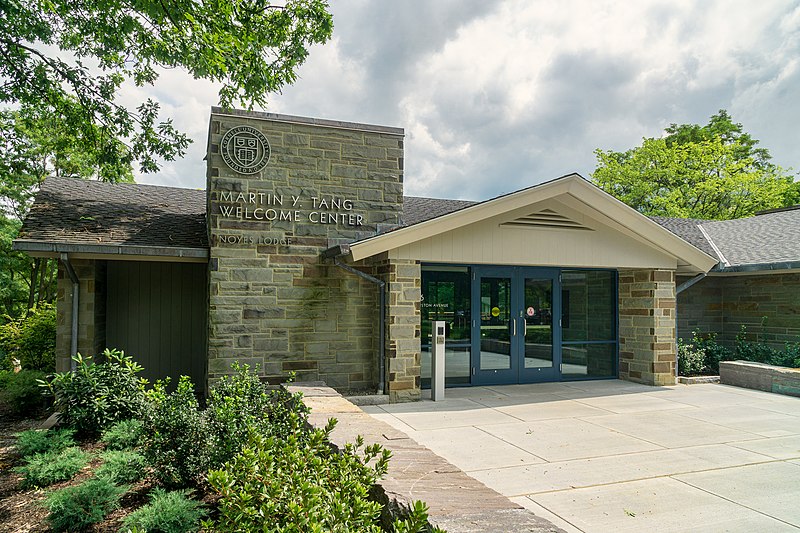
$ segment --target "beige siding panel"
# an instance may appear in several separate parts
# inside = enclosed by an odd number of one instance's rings
[[[429,262],[587,267],[608,268],[640,268],[677,269],[676,259],[663,253],[650,244],[631,236],[630,232],[620,230],[597,220],[560,202],[549,200],[544,202],[459,228],[400,247],[390,252],[390,257],[398,259],[414,259]],[[543,209],[550,209],[589,229],[556,228],[532,226],[506,226],[502,225]]]

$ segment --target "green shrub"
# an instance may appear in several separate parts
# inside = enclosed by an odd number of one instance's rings
[[[705,363],[706,355],[702,349],[697,347],[693,344],[684,343],[682,339],[678,339],[678,371],[680,376],[688,376],[701,374],[706,367]]]
[[[74,435],[74,430],[69,429],[47,430],[41,430],[33,429],[18,434],[16,446],[17,452],[24,458],[39,454],[51,452],[58,453],[67,448],[75,446]]]
[[[150,405],[144,418],[143,430],[144,434],[142,451],[157,480],[164,485],[171,488],[181,488],[195,484],[208,469],[210,449],[207,424],[205,418],[200,410],[191,380],[187,376],[182,376],[175,391],[171,393],[166,392],[166,382],[158,382],[148,394]]]
[[[208,513],[202,506],[201,502],[191,499],[188,491],[177,491],[167,492],[162,489],[156,488],[150,495],[150,502],[127,516],[123,521],[123,527],[120,531],[126,532],[136,530],[156,533],[188,533],[198,531],[200,527],[200,522]]]
[[[248,365],[233,363],[235,374],[221,378],[210,391],[206,413],[212,445],[211,468],[218,468],[235,456],[247,442],[249,431],[254,429],[263,436],[274,436],[278,438],[285,438],[290,434],[304,435],[300,429],[305,427],[309,409],[303,404],[301,393],[293,394],[282,388],[270,389],[261,382],[256,372],[251,372]]]
[[[140,480],[144,477],[146,469],[146,462],[144,458],[141,454],[134,451],[123,451],[111,450],[100,454],[103,464],[96,470],[96,477],[104,477],[117,484],[134,483]]]
[[[18,359],[23,369],[50,372],[55,371],[56,315],[56,309],[54,304],[42,304],[28,312],[28,316],[11,320],[0,327],[0,350],[9,356]]]
[[[142,439],[143,421],[135,419],[120,421],[104,431],[100,440],[110,450],[126,450],[138,447]]]
[[[118,507],[120,498],[128,489],[114,485],[110,480],[103,478],[91,478],[77,486],[69,487],[54,492],[47,497],[45,505],[50,512],[48,519],[53,530],[58,531],[79,531],[103,520],[107,514]]]
[[[23,486],[28,487],[43,487],[59,482],[69,480],[87,464],[90,458],[89,454],[76,447],[70,447],[58,452],[49,452],[32,455],[28,459],[28,463],[15,469],[24,475]]]
[[[261,530],[265,523],[271,524],[274,530],[306,532],[339,531],[381,532],[379,521],[382,505],[369,499],[369,490],[387,471],[390,453],[376,444],[361,449],[363,441],[360,437],[354,445],[347,445],[341,454],[331,447],[328,438],[336,422],[332,419],[324,430],[311,430],[302,441],[297,434],[290,434],[284,439],[263,436],[252,430],[247,446],[221,470],[211,471],[208,476],[209,483],[220,496],[218,503],[219,518],[212,524],[205,524],[208,529],[222,532]]]
[[[6,405],[11,414],[18,416],[36,416],[42,411],[46,404],[46,398],[39,384],[40,380],[45,378],[46,373],[35,370],[23,370],[17,373],[10,372],[5,385],[0,392],[0,402]]]
[[[47,385],[55,397],[55,409],[60,413],[62,422],[83,434],[97,434],[117,422],[140,416],[145,405],[144,388],[146,381],[135,376],[143,369],[132,358],[119,351],[113,350],[105,350],[102,357],[103,362],[91,364],[91,357],[83,357],[79,354],[75,357],[76,367],[75,372],[57,373]]]

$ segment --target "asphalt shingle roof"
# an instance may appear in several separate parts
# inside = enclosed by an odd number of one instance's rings
[[[430,198],[404,196],[403,217],[405,225],[411,225],[422,222],[472,206],[478,203],[473,201],[438,199]]]
[[[206,221],[206,196],[203,190],[134,184],[113,184],[79,179],[51,177],[45,181],[23,226],[18,239],[50,243],[101,245],[124,245],[153,247],[208,248]],[[800,207],[735,220],[715,221],[661,217],[650,217],[655,222],[711,256],[721,259],[706,236],[705,232],[730,266],[800,262]],[[404,225],[413,225],[472,206],[480,202],[408,196],[404,198]]]
[[[655,216],[649,218],[671,232],[704,252],[712,257],[718,258],[717,254],[712,246],[700,230],[699,225],[708,221],[700,219],[689,219]]]
[[[206,209],[206,191],[178,188],[125,183],[115,184],[80,179],[51,177],[45,180],[23,225],[19,239],[54,243],[98,245],[123,245],[157,247],[208,248],[205,213]]]
[[[761,214],[749,218],[721,221],[702,222],[702,227],[722,253],[727,264],[733,266],[780,263],[796,262],[800,261],[800,209]]]

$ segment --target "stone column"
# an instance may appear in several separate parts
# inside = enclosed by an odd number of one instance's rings
[[[675,337],[675,311],[676,301],[674,272],[667,270],[620,271],[619,282],[620,378],[650,385],[675,385],[676,344]]]
[[[101,261],[77,260],[72,259],[71,263],[79,279],[78,352],[84,355],[94,355],[102,351],[105,347],[105,263]],[[59,260],[58,271],[56,306],[57,314],[56,371],[60,373],[71,369],[71,339],[73,286],[62,262]]]
[[[384,259],[379,264],[379,273],[387,285],[386,328],[386,390],[391,402],[413,401],[420,399],[420,368],[421,346],[420,316],[421,270],[419,262],[411,260]]]

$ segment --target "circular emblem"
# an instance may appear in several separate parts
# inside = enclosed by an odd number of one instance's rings
[[[223,135],[221,142],[221,155],[226,164],[233,170],[242,174],[253,174],[261,171],[270,160],[271,150],[267,137],[257,129],[250,126],[241,125],[232,128]]]

